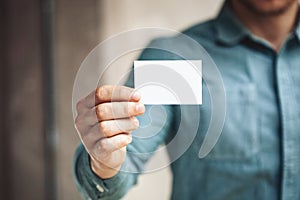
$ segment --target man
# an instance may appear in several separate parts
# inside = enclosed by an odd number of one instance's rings
[[[227,113],[224,129],[218,143],[210,154],[204,159],[197,158],[200,143],[194,142],[188,150],[179,159],[172,163],[173,181],[172,200],[191,199],[282,199],[287,200],[300,199],[300,110],[296,100],[300,98],[300,41],[299,6],[297,0],[228,0],[217,18],[208,22],[194,26],[183,33],[200,43],[210,55],[216,63],[224,81],[227,99]],[[159,144],[166,143],[168,136],[172,134],[171,125],[167,125],[159,136],[151,143],[144,144],[140,141],[132,141],[131,132],[139,127],[137,117],[145,112],[145,106],[139,102],[141,96],[128,87],[102,86],[78,103],[76,124],[85,146],[79,146],[75,156],[75,169],[74,173],[79,188],[85,198],[98,199],[120,199],[135,182],[137,175],[119,171],[125,161],[139,168],[148,158],[137,160],[126,160],[126,147],[137,152],[142,151],[145,147],[149,152],[155,150]],[[203,127],[207,125],[209,117],[203,104],[200,122],[194,122],[192,118],[186,117],[186,123],[199,123],[198,138],[203,139]],[[169,59],[161,53],[145,50],[140,59]],[[173,45],[177,48],[186,48],[183,44],[177,46],[173,38],[164,38],[156,41],[164,46]],[[169,124],[176,123],[177,114],[172,107],[167,107],[172,119],[168,119]],[[205,91],[202,98],[207,98]]]

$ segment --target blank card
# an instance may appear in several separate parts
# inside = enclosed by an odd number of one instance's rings
[[[202,104],[202,60],[140,60],[138,61],[134,61],[134,85],[135,89],[141,93],[142,97],[141,102],[145,104],[149,104],[153,105],[157,104],[164,105],[171,105],[194,104]]]

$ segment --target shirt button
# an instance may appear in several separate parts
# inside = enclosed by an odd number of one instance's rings
[[[103,187],[97,184],[96,187],[99,192],[103,193],[104,191]]]

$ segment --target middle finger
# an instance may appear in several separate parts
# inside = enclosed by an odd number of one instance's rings
[[[100,121],[116,119],[127,118],[133,116],[137,116],[143,114],[145,111],[145,107],[142,103],[130,102],[114,102],[110,103],[106,103],[100,104],[94,108],[98,119]]]

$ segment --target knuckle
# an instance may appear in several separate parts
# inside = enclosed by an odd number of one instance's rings
[[[107,116],[108,112],[107,106],[106,106],[102,104],[101,104],[97,106],[96,109],[96,114],[98,118],[99,119],[103,119]]]
[[[106,136],[110,134],[108,134],[109,132],[109,128],[106,122],[100,122],[99,124],[100,132],[104,135]]]
[[[106,86],[102,86],[100,87],[99,87],[96,89],[95,96],[98,100],[102,101],[106,99],[107,98],[105,98],[108,94]]]
[[[108,145],[106,140],[105,139],[101,139],[103,140],[100,140],[98,146],[99,144],[99,150],[102,154],[106,154],[107,151],[108,153]]]
[[[83,100],[79,100],[76,105],[76,109],[78,113],[80,113],[83,107],[83,103],[84,105]]]

